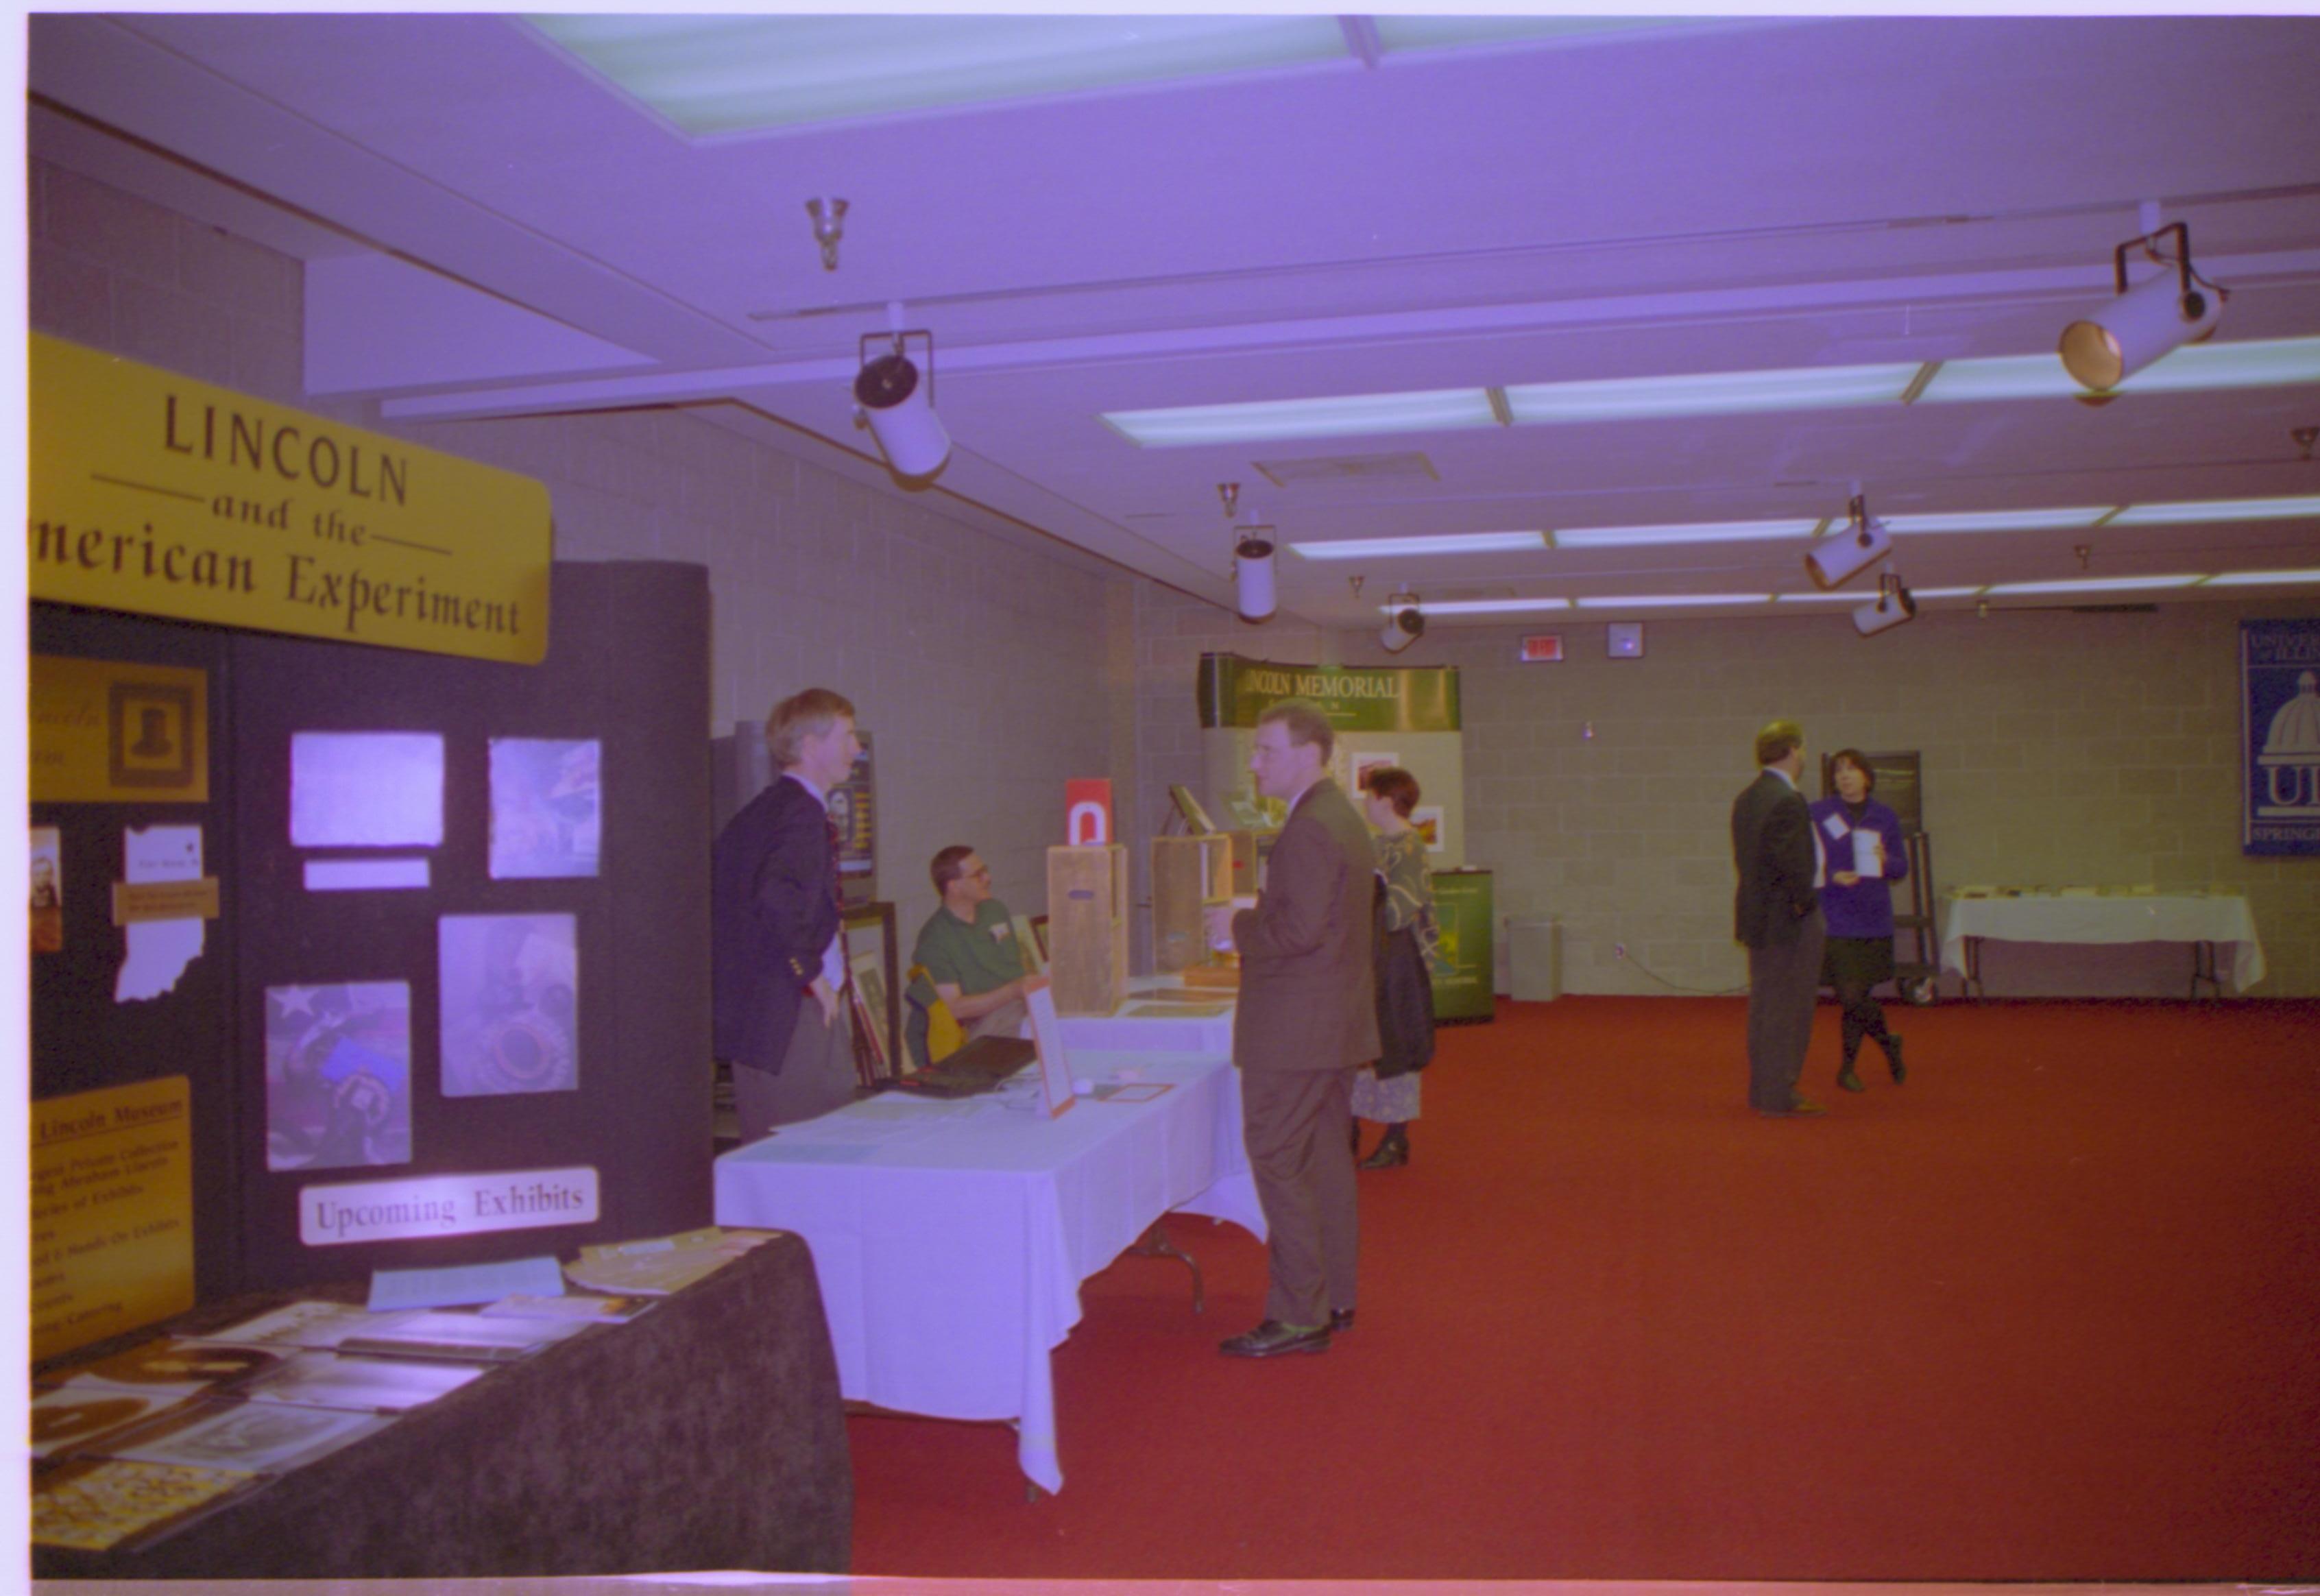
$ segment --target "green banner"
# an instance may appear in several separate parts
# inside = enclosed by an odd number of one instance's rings
[[[1367,731],[1455,731],[1460,730],[1459,678],[1455,667],[1419,668],[1362,667],[1281,664],[1246,659],[1236,655],[1210,653],[1201,656],[1197,683],[1201,728],[1253,727],[1263,712],[1275,703],[1292,698],[1310,700],[1320,707],[1336,730]]]
[[[1486,1021],[1493,1019],[1493,875],[1487,870],[1435,872],[1432,879],[1443,967],[1433,974],[1434,1009],[1436,1020],[1451,1021]]]

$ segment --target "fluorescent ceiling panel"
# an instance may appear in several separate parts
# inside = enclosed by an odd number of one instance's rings
[[[2120,383],[2114,394],[2185,392],[2320,383],[2320,337],[2192,345],[2173,352]],[[1944,362],[1916,402],[1920,404],[2048,397],[2079,397],[2084,393],[2063,369],[2058,354],[1971,358]]]
[[[2313,517],[2320,517],[2320,494],[2308,496],[2165,503],[2127,506],[2109,522],[2109,526],[2173,525]]]
[[[1990,597],[2042,594],[2134,591],[2187,586],[2200,583],[2204,579],[2198,575],[2174,575],[2089,578],[1992,585],[1985,592]]]
[[[1863,602],[1863,592],[1795,592],[1774,594],[1773,599],[1776,603],[1857,603]],[[1873,599],[1873,589],[1870,594]]]
[[[865,15],[828,14],[776,15],[535,15],[530,24],[617,86],[692,135],[730,133],[897,113],[1005,101],[1345,59],[1348,50],[1338,22],[1329,15]]]
[[[2116,506],[2064,508],[1946,513],[1939,512],[1877,516],[1893,534],[1962,532],[2089,528]]]
[[[1574,601],[1581,609],[1624,609],[1662,607],[1692,607],[1719,605],[1742,605],[1769,603],[1772,595],[1763,593],[1740,594],[1699,594],[1581,597]]]
[[[2222,573],[2210,576],[2203,585],[2214,586],[2218,585],[2231,586],[2320,583],[2320,568],[2306,569],[2256,570]]]
[[[1560,549],[1601,548],[1670,544],[1763,540],[1809,537],[1821,523],[1818,518],[1765,521],[1666,524],[1554,530],[1554,545]]]
[[[1909,592],[1913,597],[1919,600],[1931,600],[1971,597],[1981,594],[1986,589],[1976,585],[1929,588],[1910,587]]]
[[[1529,424],[1823,409],[1898,402],[1921,367],[1914,362],[1868,366],[1741,372],[1509,385],[1504,391],[1514,422]]]
[[[1315,560],[1340,560],[1378,557],[1450,555],[1455,554],[1544,550],[1547,546],[1545,533],[1533,530],[1412,536],[1409,537],[1293,542],[1287,546],[1304,558]]]
[[[1474,388],[1301,400],[1272,401],[1104,413],[1101,419],[1142,448],[1164,448],[1289,439],[1315,439],[1496,426],[1486,391]]]
[[[1538,597],[1535,598],[1420,602],[1417,607],[1428,616],[1527,612],[1565,610],[1571,607],[1571,600],[1559,597]],[[1381,605],[1381,612],[1395,613],[1397,606]]]

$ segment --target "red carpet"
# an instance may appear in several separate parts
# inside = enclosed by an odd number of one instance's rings
[[[1500,1008],[1497,1024],[1445,1030],[1408,1168],[1364,1174],[1361,1322],[1325,1356],[1254,1364],[1219,1357],[1214,1343],[1261,1316],[1263,1248],[1240,1230],[1176,1218],[1170,1231],[1208,1273],[1209,1312],[1195,1318],[1181,1264],[1126,1258],[1085,1284],[1085,1319],[1056,1356],[1065,1489],[1028,1504],[1007,1428],[878,1417],[854,1419],[856,1573],[973,1577],[2127,1581],[2308,1579],[2320,1573],[2320,1003],[2020,1003],[1892,1011],[1908,1039],[1910,1080],[1897,1090],[1871,1048],[1861,1097],[1835,1091],[1835,1012],[1826,1004],[1804,1090],[1832,1107],[1826,1121],[1766,1121],[1743,1109],[1742,1005],[1726,1000],[1571,998]]]

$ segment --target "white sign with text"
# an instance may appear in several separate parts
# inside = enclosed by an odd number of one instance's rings
[[[558,1169],[452,1174],[304,1187],[299,1197],[301,1239],[309,1247],[454,1236],[593,1223],[600,1217],[598,1173],[592,1165]]]

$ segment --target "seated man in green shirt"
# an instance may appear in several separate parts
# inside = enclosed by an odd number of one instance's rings
[[[990,871],[969,846],[955,845],[938,851],[930,865],[931,878],[941,902],[920,932],[912,955],[913,963],[924,966],[947,1006],[971,1038],[989,1035],[1017,1036],[1028,1016],[1024,998],[1027,967],[1006,904],[992,897]]]

